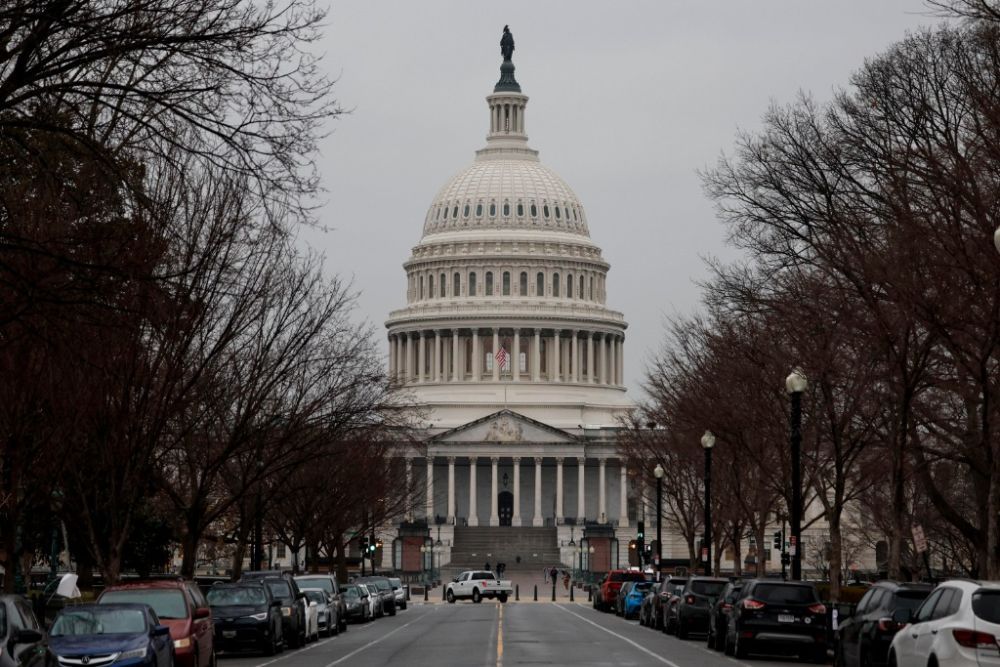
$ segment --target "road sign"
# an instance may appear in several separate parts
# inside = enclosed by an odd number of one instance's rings
[[[789,539],[788,552],[791,555],[796,555],[797,551],[797,541],[796,536],[792,535]]]
[[[912,528],[912,533],[915,549],[917,553],[924,553],[928,551],[928,547],[925,535],[922,526],[918,524],[914,524]]]

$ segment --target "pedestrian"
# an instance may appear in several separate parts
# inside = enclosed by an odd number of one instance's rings
[[[552,583],[556,583],[558,574],[558,570],[553,566],[550,571],[550,575],[552,580]]]
[[[562,572],[563,577],[564,589],[567,590],[569,589],[570,581],[570,575],[565,569]]]
[[[549,572],[549,568],[546,566],[547,567],[543,567],[543,583],[548,583]]]
[[[491,570],[489,561],[486,561],[484,568],[486,571],[490,571]]]

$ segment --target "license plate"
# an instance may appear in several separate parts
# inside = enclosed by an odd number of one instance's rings
[[[235,630],[227,630],[223,631],[223,637],[227,639],[232,639],[236,637],[237,633]]]
[[[778,623],[791,623],[795,621],[795,617],[793,615],[783,614],[778,614]]]

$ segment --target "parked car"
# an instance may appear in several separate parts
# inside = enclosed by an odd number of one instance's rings
[[[356,620],[362,622],[370,620],[374,617],[374,603],[365,585],[361,584],[348,584],[342,588],[342,593],[346,607],[346,611],[345,620]]]
[[[303,590],[303,595],[305,595],[306,612],[305,619],[305,644],[314,641],[318,641],[319,637],[318,608],[318,603],[310,599],[307,593]]]
[[[613,610],[616,615],[620,616],[624,615],[624,606],[625,599],[629,592],[637,582],[633,581],[626,581],[621,586],[616,594],[613,606]]]
[[[914,610],[926,599],[933,589],[933,585],[920,583],[899,583],[891,581],[881,581],[874,584],[862,597],[852,615],[840,618],[836,635],[835,655],[838,667],[873,667],[887,664],[890,644],[901,626],[891,618],[897,609],[906,608]]]
[[[612,570],[605,575],[592,598],[594,609],[605,611],[612,611],[619,591],[623,583],[627,581],[646,581],[645,573],[633,570]]]
[[[306,640],[306,609],[305,598],[302,594],[293,576],[288,573],[276,571],[245,572],[240,581],[259,581],[268,587],[273,597],[281,601],[281,611],[283,626],[283,634],[287,645],[294,648],[304,645]]]
[[[725,637],[730,615],[734,604],[738,598],[743,585],[742,581],[735,581],[727,584],[711,608],[709,616],[709,624],[707,634],[707,646],[717,651],[723,651],[725,647]]]
[[[5,622],[0,625],[0,645],[7,649],[0,651],[0,667],[16,667],[21,664],[22,658],[26,660],[36,648],[40,646],[44,637],[41,626],[30,605],[23,597],[15,595],[0,595],[0,605]]]
[[[332,604],[335,608],[336,617],[338,622],[337,626],[341,632],[347,629],[347,613],[346,604],[342,594],[341,587],[335,578],[329,574],[314,574],[310,575],[303,575],[295,577],[295,579],[301,589],[310,588],[316,588],[324,590],[333,600]]]
[[[214,632],[210,608],[200,588],[193,582],[178,578],[131,582],[106,588],[97,600],[99,604],[132,603],[147,604],[153,609],[161,623],[169,627],[177,664],[183,667],[207,667],[215,665]]]
[[[215,633],[215,646],[222,651],[246,649],[260,650],[267,656],[283,651],[285,646],[281,610],[282,602],[273,596],[269,588],[260,582],[218,583],[210,589],[206,597],[212,611]]]
[[[326,592],[320,589],[303,588],[302,591],[306,596],[307,601],[311,606],[315,604],[317,632],[326,637],[330,637],[339,633],[339,620],[337,616],[337,608],[336,604]]]
[[[983,667],[1000,664],[998,641],[1000,637],[1000,587],[999,583],[961,580],[944,582],[934,589],[915,612],[905,607],[895,610],[893,619],[905,627],[896,634],[890,646],[888,664],[892,667],[939,665],[950,667]]]
[[[661,582],[654,582],[646,592],[641,603],[639,615],[639,621],[641,626],[650,627],[655,627],[655,602],[658,596],[663,583]]]
[[[633,582],[633,584],[624,598],[622,616],[626,619],[638,618],[640,613],[640,609],[647,592],[652,588],[653,582]]]
[[[701,577],[692,577],[688,581],[679,597],[675,611],[676,619],[676,636],[681,639],[687,639],[689,632],[707,632],[709,620],[710,608],[721,594],[729,582],[723,578]]]
[[[397,608],[403,610],[407,609],[406,591],[400,579],[399,578],[389,577],[389,581],[393,589]]]
[[[169,628],[161,624],[154,611],[147,604],[89,604],[66,607],[58,613],[48,633],[44,650],[29,658],[28,665],[40,667],[44,665],[89,665],[93,667],[102,667],[113,663],[115,667],[161,667],[173,665],[174,651]]]
[[[447,601],[453,603],[461,599],[469,599],[474,603],[479,603],[483,598],[499,600],[503,604],[514,591],[510,580],[498,580],[492,571],[476,571],[470,570],[461,573],[446,585],[445,593]]]
[[[668,634],[672,634],[676,633],[677,616],[676,614],[681,595],[689,580],[685,577],[672,577],[667,581],[662,593],[661,600],[662,630]]]
[[[373,586],[378,593],[381,600],[381,615],[387,614],[393,617],[396,613],[396,609],[395,596],[388,578],[383,576],[370,576],[358,578],[355,582],[368,584],[370,591]]]
[[[815,587],[811,583],[762,579],[756,579],[746,582],[730,616],[727,632],[725,650],[727,655],[733,655],[741,659],[760,648],[775,652],[791,652],[802,658],[825,663],[827,656],[827,638],[826,607],[820,601]]]

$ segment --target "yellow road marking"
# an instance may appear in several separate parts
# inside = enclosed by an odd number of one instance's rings
[[[498,606],[499,611],[498,622],[497,647],[497,662],[496,660],[497,667],[502,667],[503,663],[503,605]]]

